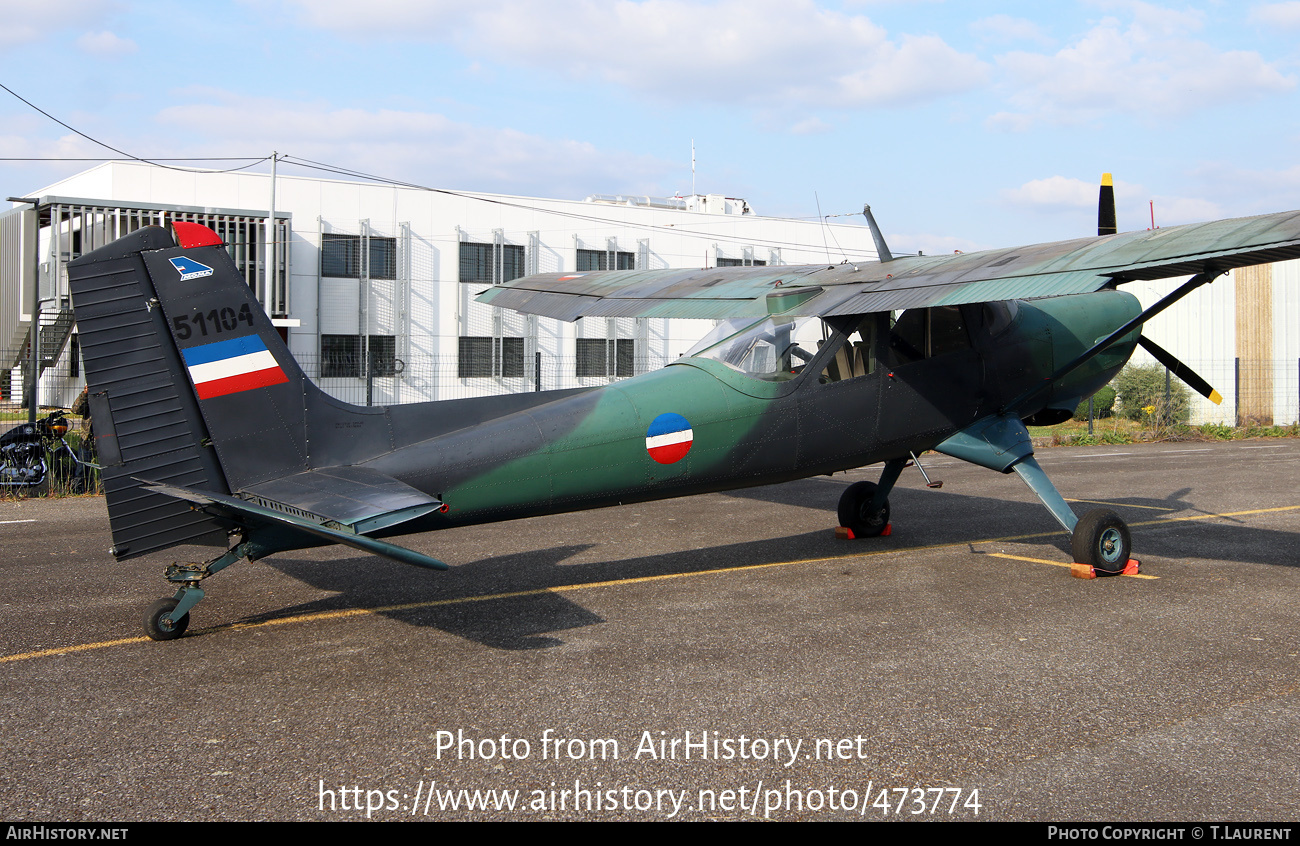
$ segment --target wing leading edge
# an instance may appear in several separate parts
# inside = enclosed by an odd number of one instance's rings
[[[1118,282],[1185,276],[1213,269],[1218,271],[1300,257],[1300,210],[1282,213],[948,256],[896,256],[888,263],[591,272],[539,274],[494,287],[477,297],[484,303],[568,321],[584,317],[729,318],[765,315],[767,294],[790,288],[817,287],[822,291],[781,311],[791,316],[853,314],[934,306],[1088,293]]]

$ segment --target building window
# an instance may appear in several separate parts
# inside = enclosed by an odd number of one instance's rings
[[[369,363],[372,375],[382,377],[391,377],[397,374],[395,336],[370,335],[369,339]]]
[[[322,378],[358,376],[360,368],[360,340],[359,336],[335,335],[321,335],[321,369],[320,374]]]
[[[321,277],[361,278],[362,244],[362,235],[323,234],[321,255]],[[369,259],[368,264],[368,276],[372,279],[397,279],[397,247],[395,238],[368,236]]]
[[[466,378],[499,376],[509,378],[520,378],[524,376],[525,345],[523,337],[460,337],[458,353],[458,378]]]
[[[717,267],[754,266],[767,266],[766,260],[754,260],[747,262],[742,258],[732,258],[718,257],[717,262]]]
[[[601,338],[586,339],[580,338],[576,340],[576,377],[629,377],[634,375],[634,362],[635,342],[631,339],[622,339],[612,340]]]
[[[577,249],[576,271],[635,270],[635,256],[632,252],[612,251],[613,261],[613,266],[611,266],[611,251]]]
[[[362,340],[360,336],[346,335],[321,335],[321,378],[363,377]],[[391,377],[397,374],[395,336],[371,335],[368,339],[368,357],[371,375],[379,377]]]
[[[491,284],[497,284],[525,276],[525,248],[519,245],[461,242],[459,246],[459,278],[460,282]],[[500,274],[493,273],[496,263],[493,259],[494,250],[501,250]]]

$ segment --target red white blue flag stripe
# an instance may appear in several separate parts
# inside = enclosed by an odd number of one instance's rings
[[[182,353],[191,379],[201,400],[288,382],[288,378],[262,340],[256,334],[184,349]]]
[[[693,431],[691,425],[682,415],[674,413],[664,413],[654,419],[646,433],[646,448],[651,458],[661,464],[672,464],[684,458],[689,451],[693,442]]]

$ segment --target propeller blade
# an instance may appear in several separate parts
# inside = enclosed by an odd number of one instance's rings
[[[1158,361],[1191,388],[1217,405],[1222,403],[1223,397],[1201,377],[1170,353],[1143,335],[1139,340],[1139,344]]]
[[[1112,178],[1111,173],[1103,173],[1099,194],[1098,209],[1098,227],[1097,232],[1098,236],[1117,234],[1117,218]]]

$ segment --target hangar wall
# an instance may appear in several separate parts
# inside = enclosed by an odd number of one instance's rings
[[[619,267],[653,268],[832,262],[875,257],[867,227],[832,223],[829,236],[818,222],[756,216],[745,201],[714,195],[683,198],[607,197],[565,200],[422,189],[279,174],[276,181],[275,210],[290,219],[287,256],[288,294],[283,319],[291,351],[327,391],[354,403],[386,403],[599,384],[661,366],[687,349],[714,324],[712,320],[585,320],[574,325],[492,309],[472,301],[486,287],[526,273]],[[270,201],[270,174],[185,172],[134,162],[108,162],[33,193],[164,207],[265,211]]]

